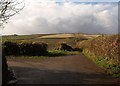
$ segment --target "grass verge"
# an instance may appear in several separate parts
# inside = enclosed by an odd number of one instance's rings
[[[6,57],[11,59],[18,58],[42,58],[55,57],[62,56],[73,55],[77,55],[81,53],[77,51],[70,51],[56,50],[51,50],[47,52],[49,53],[43,56],[8,56]]]
[[[107,57],[99,57],[95,55],[86,49],[84,49],[83,52],[84,55],[93,61],[93,62],[106,69],[107,73],[110,74],[115,77],[120,78],[120,66],[115,64],[111,64],[107,61],[109,60],[105,58]]]

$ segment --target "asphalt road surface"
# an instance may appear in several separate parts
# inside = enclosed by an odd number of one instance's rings
[[[93,63],[92,61],[85,57],[81,54],[82,55],[67,56],[59,57],[41,58],[36,58],[38,59],[33,58],[29,59],[25,58],[19,58],[13,59],[8,60],[9,67],[13,69],[14,69],[15,72],[17,76],[18,80],[17,84],[120,84],[120,83],[119,79],[117,79],[107,74],[106,75],[105,69],[102,68]]]

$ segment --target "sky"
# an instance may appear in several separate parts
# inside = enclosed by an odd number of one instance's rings
[[[79,2],[116,2],[120,1],[120,0],[56,0],[54,1],[62,2],[66,1]]]
[[[93,2],[97,2],[101,1],[101,2],[105,1],[104,2],[110,1],[108,2],[118,2],[118,0],[45,0],[25,0],[25,8],[18,14],[12,17],[5,26],[4,30],[2,31],[3,33],[3,35],[14,34],[18,34],[22,35],[29,34],[37,34],[56,33],[82,33],[95,34],[99,33],[108,34],[114,34],[118,33],[118,5],[114,3],[99,3],[93,4]],[[91,1],[91,3],[72,3],[75,2],[83,2],[89,2]],[[61,1],[63,3],[61,4],[55,3]]]

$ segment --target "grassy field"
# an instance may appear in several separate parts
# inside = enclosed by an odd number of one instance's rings
[[[2,39],[3,44],[5,41],[20,42],[26,42],[24,41],[31,42],[35,42],[40,41],[48,44],[48,50],[53,50],[55,47],[57,43],[64,42],[72,46],[72,47],[76,47],[76,43],[80,40],[82,41],[83,40],[95,38],[96,37],[101,35],[92,35],[78,34],[38,34],[34,35],[21,35],[15,36],[17,35],[3,36]]]

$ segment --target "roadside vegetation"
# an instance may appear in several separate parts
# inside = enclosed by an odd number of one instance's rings
[[[84,55],[91,59],[92,60],[99,65],[105,68],[106,68],[106,69],[108,73],[114,75],[112,76],[120,77],[120,53],[119,49],[120,43],[120,38],[119,40],[120,35],[103,35],[101,36],[100,36],[94,39],[87,40],[80,42],[77,43],[77,45],[78,47],[83,49],[83,51]]]
[[[99,35],[78,34],[78,33],[76,34],[44,34],[38,35],[40,34],[34,35],[28,35],[18,36],[20,35],[3,36],[3,41],[2,39],[3,45],[3,49],[8,58],[16,57],[21,58],[42,58],[55,57],[69,55],[76,55],[81,53],[82,51],[84,55],[89,58],[94,62],[100,66],[101,66],[106,69],[109,74],[111,74],[116,77],[120,77],[120,57],[119,59],[120,53],[119,49],[120,43],[120,38],[119,40],[120,35],[103,35],[97,34]]]
[[[50,56],[54,56],[52,57],[56,56],[71,55],[80,54],[81,51],[82,53],[82,49],[76,47],[76,43],[79,41],[81,41],[90,39],[100,36],[98,35],[88,35],[79,33],[73,34],[67,34],[63,33],[65,34],[41,34],[25,35],[16,35],[18,34],[10,35],[2,36],[2,42],[3,48],[5,55],[10,56],[10,55],[21,56],[45,56],[49,57]]]
[[[73,48],[69,45],[65,43],[59,43],[59,45],[56,44],[55,46],[59,47],[59,49],[56,49],[48,50],[48,46],[47,43],[42,42],[38,41],[34,42],[18,42],[6,41],[5,43],[4,41],[2,48],[3,48],[3,52],[5,55],[9,57],[10,55],[10,57],[13,56],[20,57],[18,56],[31,57],[29,58],[34,57],[54,57],[68,55],[73,55],[80,54],[80,53],[79,49]]]

